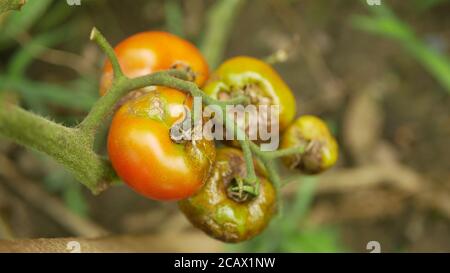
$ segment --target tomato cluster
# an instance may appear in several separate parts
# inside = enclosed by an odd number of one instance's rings
[[[125,97],[114,115],[108,136],[108,154],[114,168],[123,181],[137,192],[151,199],[179,201],[179,208],[193,224],[215,238],[228,242],[237,242],[249,239],[260,233],[267,225],[275,212],[277,203],[274,185],[268,179],[264,168],[255,160],[255,169],[259,184],[257,194],[237,194],[233,189],[248,175],[243,154],[236,141],[221,143],[226,145],[230,144],[236,148],[216,147],[215,141],[203,137],[197,138],[176,139],[172,136],[183,124],[192,122],[193,97],[185,92],[165,87],[151,87],[133,91],[135,95]],[[279,127],[275,127],[270,123],[265,126],[282,134],[281,148],[305,147],[302,153],[287,156],[282,159],[289,168],[297,168],[306,173],[318,173],[332,166],[337,159],[337,144],[324,122],[314,116],[304,116],[294,121],[296,105],[292,91],[272,67],[261,60],[250,57],[235,57],[224,62],[211,76],[206,61],[194,45],[169,33],[152,31],[136,34],[122,41],[114,50],[125,75],[132,78],[167,69],[181,69],[208,95],[217,100],[226,100],[239,96],[246,96],[252,105],[278,106]],[[112,84],[113,71],[110,63],[106,62],[100,84],[100,94],[104,95]],[[189,135],[192,131],[181,131]],[[255,142],[262,143],[258,137]]]

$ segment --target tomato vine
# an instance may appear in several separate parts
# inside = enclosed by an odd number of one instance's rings
[[[240,136],[240,144],[243,152],[248,174],[244,181],[246,185],[246,190],[254,194],[258,193],[259,182],[255,174],[253,159],[255,157],[261,160],[267,170],[270,180],[278,189],[281,183],[274,159],[291,154],[301,154],[305,150],[303,146],[274,151],[261,151],[257,145],[248,139],[243,131],[238,126],[230,125],[236,121],[225,112],[226,105],[245,104],[249,102],[247,97],[243,96],[237,97],[227,101],[219,101],[207,95],[198,88],[196,84],[188,81],[186,73],[179,70],[166,70],[135,78],[129,78],[125,76],[120,67],[119,63],[112,47],[102,34],[95,27],[91,33],[91,39],[99,45],[110,61],[113,67],[114,78],[110,89],[104,96],[100,98],[82,122],[74,128],[68,128],[24,110],[17,106],[4,103],[0,109],[0,133],[26,146],[48,154],[72,171],[76,178],[94,193],[99,193],[118,180],[109,162],[104,158],[94,152],[93,148],[96,131],[99,126],[112,111],[117,102],[129,91],[153,85],[170,87],[190,94],[194,97],[201,97],[204,104],[212,106],[225,115],[225,127],[234,129],[237,136]]]

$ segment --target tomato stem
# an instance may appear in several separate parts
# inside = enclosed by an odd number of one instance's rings
[[[94,27],[91,32],[90,36],[90,40],[95,41],[101,48],[106,54],[108,58],[112,65],[113,70],[114,80],[116,80],[120,78],[120,77],[124,77],[120,64],[116,56],[112,47],[102,34],[98,31],[98,29]]]
[[[15,105],[0,101],[0,134],[9,138],[20,144],[32,149],[45,153],[70,170],[77,179],[94,193],[98,193],[107,187],[109,182],[116,181],[115,173],[109,162],[102,157],[96,154],[88,144],[88,140],[85,135],[75,128],[69,128],[51,121],[27,111]]]
[[[278,172],[277,166],[275,160],[274,151],[268,152],[270,151],[262,151],[259,146],[252,142],[250,142],[250,147],[254,154],[260,159],[264,166],[269,176],[269,180],[273,185],[276,190],[278,211],[279,211],[281,215],[282,210],[282,206],[280,190],[281,186],[281,180],[280,176]]]
[[[263,155],[269,158],[274,159],[287,156],[296,154],[300,154],[300,155],[305,153],[307,149],[307,145],[299,145],[299,146],[278,150],[267,152]]]

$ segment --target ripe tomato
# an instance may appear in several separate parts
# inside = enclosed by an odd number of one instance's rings
[[[282,158],[285,165],[291,168],[297,168],[307,173],[313,174],[321,172],[333,166],[337,160],[338,156],[338,146],[336,140],[331,134],[325,122],[314,116],[307,115],[299,118],[288,128],[282,137],[281,144],[281,148],[287,148],[305,145],[306,149],[304,155],[293,155]]]
[[[108,151],[110,159],[114,168],[122,179],[137,192],[152,199],[163,200],[179,200],[190,196],[200,189],[204,183],[209,173],[215,158],[215,151],[214,142],[203,139],[176,143],[171,139],[170,129],[181,120],[186,118],[185,105],[189,111],[192,107],[192,97],[178,90],[163,87],[159,87],[154,91],[146,94],[136,99],[128,101],[115,113],[108,136]]]
[[[279,128],[282,132],[294,118],[296,111],[296,106],[295,99],[291,90],[274,69],[269,65],[262,61],[252,57],[240,56],[225,61],[213,74],[204,89],[205,93],[217,99],[221,99],[226,100],[232,97],[240,95],[245,95],[249,97],[252,104],[257,105],[279,105]]]
[[[136,34],[129,37],[121,42],[115,47],[115,51],[122,69],[125,75],[131,78],[145,75],[156,71],[174,68],[186,69],[193,74],[196,83],[200,86],[205,82],[209,74],[207,62],[196,47],[189,42],[183,39],[169,33],[157,31],[150,31]],[[110,86],[113,78],[113,72],[111,63],[107,60],[104,67],[100,85],[100,94],[104,95]]]
[[[179,207],[192,224],[214,238],[227,242],[239,242],[250,239],[262,232],[270,221],[276,209],[276,197],[274,187],[265,177],[263,173],[256,168],[260,183],[259,194],[256,196],[248,196],[245,198],[238,198],[231,194],[230,187],[235,186],[236,179],[245,177],[246,173],[245,162],[241,151],[233,148],[221,148],[217,150],[217,155],[213,170],[204,187],[197,193],[191,197],[183,200],[179,202]]]

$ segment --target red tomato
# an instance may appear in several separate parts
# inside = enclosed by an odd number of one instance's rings
[[[110,129],[108,137],[108,153],[113,166],[120,177],[137,192],[152,199],[163,200],[178,200],[189,197],[199,190],[207,179],[212,165],[215,159],[215,149],[214,142],[203,139],[199,140],[177,143],[172,140],[170,134],[170,128],[175,124],[186,118],[185,105],[188,109],[192,109],[192,97],[178,90],[162,87],[158,87],[154,92],[150,92],[136,99],[127,101],[115,114]]]
[[[115,51],[122,69],[125,75],[132,78],[149,74],[156,71],[169,69],[177,67],[182,69],[185,68],[194,76],[196,82],[200,87],[205,82],[209,74],[207,62],[196,47],[188,41],[166,32],[154,31],[149,31],[136,34],[129,37],[121,42],[116,46]],[[107,61],[104,66],[103,72],[100,85],[100,94],[104,95],[110,86],[113,78],[113,72],[111,63]]]

